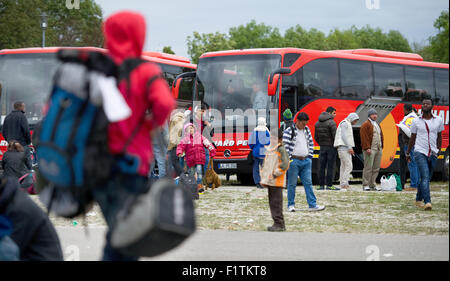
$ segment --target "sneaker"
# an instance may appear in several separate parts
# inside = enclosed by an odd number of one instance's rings
[[[263,185],[262,187],[259,183],[257,185],[256,183],[256,188],[261,189],[263,189]]]
[[[199,184],[197,185],[198,193],[203,193],[204,192],[204,188],[202,184]]]
[[[370,187],[368,186],[363,186],[363,190],[366,191],[370,191]]]
[[[274,225],[272,226],[267,227],[267,230],[270,232],[282,232],[286,230],[285,227]]]
[[[382,191],[381,187],[377,186],[376,186],[373,188],[377,191]]]
[[[415,201],[415,206],[422,209],[426,206],[425,205],[422,201]]]
[[[308,211],[320,211],[325,210],[325,206],[317,205],[313,208],[308,208]]]
[[[427,211],[431,211],[432,209],[432,204],[430,203],[426,203],[424,206],[424,210]]]
[[[326,190],[334,190],[338,191],[341,189],[333,186],[328,186],[327,185]]]
[[[325,190],[325,187],[323,186],[321,186],[316,189],[318,190]]]
[[[288,209],[289,212],[295,212],[296,211],[294,206],[289,206]]]

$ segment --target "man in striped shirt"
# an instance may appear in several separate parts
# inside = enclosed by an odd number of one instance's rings
[[[316,202],[316,198],[312,186],[312,161],[314,150],[314,145],[311,132],[307,125],[309,117],[305,112],[299,112],[295,118],[294,122],[295,126],[288,127],[284,132],[283,137],[283,142],[291,160],[288,172],[288,211],[295,212],[295,195],[297,180],[299,175],[305,190],[307,202],[309,207],[308,211],[320,211],[325,209],[325,206],[317,205]]]

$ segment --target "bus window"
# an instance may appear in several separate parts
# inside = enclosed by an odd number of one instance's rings
[[[59,64],[54,53],[49,54],[32,54],[6,55],[2,56],[3,63],[0,66],[0,78],[3,84],[2,96],[2,115],[8,115],[13,109],[13,104],[18,101],[23,101],[26,106],[26,116],[30,125],[36,124],[42,117],[42,109],[47,98],[51,91],[52,83],[52,78]]]
[[[366,99],[373,93],[373,86],[372,71],[371,64],[367,62],[356,61],[350,60],[340,60],[341,84],[341,89],[340,96],[347,98]]]
[[[283,67],[291,67],[300,56],[300,54],[298,53],[288,53],[284,56]]]
[[[435,98],[433,83],[433,73],[432,69],[428,68],[415,67],[411,66],[405,66],[406,82],[406,94],[404,99],[407,101],[421,102],[423,97],[428,96]]]
[[[303,82],[300,86],[300,92],[298,96],[298,108],[300,108],[310,100],[318,97],[337,96],[339,91],[338,70],[338,64],[337,59],[318,59],[306,64],[303,68]]]
[[[399,65],[389,64],[375,63],[374,66],[375,92],[375,96],[398,97],[403,97],[403,92],[404,87],[403,78],[403,67]]]
[[[435,71],[436,91],[436,103],[441,104],[448,105],[449,101],[449,94],[448,96],[449,90],[449,71],[447,70],[442,70],[436,69]]]

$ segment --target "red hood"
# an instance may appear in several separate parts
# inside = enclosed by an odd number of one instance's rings
[[[105,38],[105,46],[109,51],[116,63],[119,64],[125,59],[131,57],[140,57],[142,53],[145,41],[146,31],[146,24],[145,19],[141,14],[133,12],[126,11],[124,12],[120,12],[110,16],[105,22],[103,27]]]

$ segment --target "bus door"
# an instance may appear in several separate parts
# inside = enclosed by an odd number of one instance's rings
[[[382,169],[388,168],[394,161],[398,145],[398,131],[395,120],[391,113],[394,108],[402,101],[401,98],[391,97],[379,97],[371,96],[362,104],[357,108],[356,112],[360,118],[357,124],[353,126],[355,145],[355,150],[356,157],[353,158],[353,163],[354,171],[362,171],[364,166],[364,161],[360,138],[360,128],[364,122],[368,121],[368,112],[371,108],[377,110],[377,122],[383,132],[384,143],[381,166]]]

